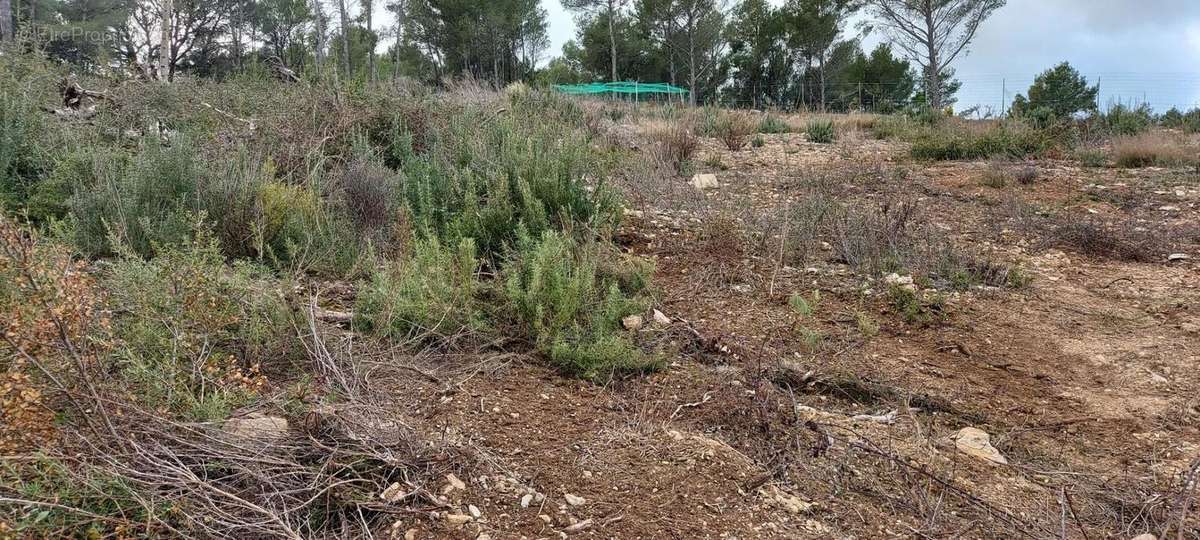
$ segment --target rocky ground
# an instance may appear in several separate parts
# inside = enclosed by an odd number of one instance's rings
[[[997,188],[980,185],[986,163],[925,164],[909,162],[903,145],[848,135],[834,145],[814,145],[795,134],[766,136],[765,145],[732,153],[714,140],[703,141],[700,190],[684,178],[626,187],[631,208],[621,240],[626,249],[657,261],[658,310],[628,324],[632,331],[668,350],[669,367],[659,373],[602,387],[562,378],[533,359],[509,355],[456,363],[413,360],[412,367],[376,382],[394,390],[400,422],[471,457],[437,485],[426,486],[436,503],[397,522],[388,533],[397,538],[1132,538],[1146,533],[1200,539],[1200,501],[1195,500],[1200,448],[1200,236],[1182,235],[1172,251],[1145,263],[1078,253],[1022,220],[1023,209],[1083,220],[1095,216],[1119,219],[1130,227],[1188,231],[1200,220],[1200,174],[1184,170],[1083,169],[1071,161],[1034,162],[1036,181]],[[864,275],[830,258],[824,245],[802,265],[782,264],[777,255],[781,209],[803,199],[817,177],[840,199],[868,204],[901,194],[919,201],[931,221],[957,244],[1021,270],[1027,281],[1017,288],[978,287],[945,292],[944,319],[932,324],[907,323],[887,302],[885,276]],[[811,315],[800,319],[788,299],[820,292]],[[715,220],[731,222],[737,242],[728,246],[712,239]]]

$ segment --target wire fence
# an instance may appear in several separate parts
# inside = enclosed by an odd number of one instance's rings
[[[857,110],[868,112],[888,112],[914,105],[912,99],[898,100],[893,97],[913,83],[902,81],[862,83],[829,82],[824,85],[824,105],[820,100],[822,84],[803,85],[797,82],[777,84],[744,85],[750,94],[762,96],[759,100],[733,97],[728,86],[706,103],[731,108],[768,108],[792,110],[819,110],[823,107],[834,111]],[[1089,84],[1100,88],[1096,105],[1103,110],[1119,104],[1128,108],[1148,107],[1159,114],[1174,108],[1183,111],[1200,109],[1200,74],[1172,73],[1097,73],[1088,77]],[[1002,116],[1009,112],[1017,95],[1026,95],[1035,78],[1030,76],[982,75],[957,80],[963,84],[953,97],[955,111],[970,111],[979,116]],[[918,81],[913,90],[919,93],[922,87]]]

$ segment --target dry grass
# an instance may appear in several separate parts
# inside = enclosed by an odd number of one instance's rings
[[[793,132],[801,132],[805,131],[810,122],[818,121],[823,122],[831,122],[834,126],[838,133],[868,133],[873,130],[881,115],[866,113],[833,114],[827,113],[796,113],[783,117]]]
[[[685,174],[691,166],[692,161],[699,146],[699,141],[689,124],[682,122],[665,122],[649,126],[649,133],[656,146],[655,150],[663,161],[670,163],[678,174]]]
[[[1038,172],[1035,166],[1008,163],[1004,162],[993,162],[980,173],[979,183],[984,186],[996,189],[1003,188],[1014,182],[1021,185],[1031,185],[1038,180]]]
[[[1190,145],[1178,136],[1164,132],[1149,132],[1138,135],[1120,137],[1113,142],[1113,151],[1117,165],[1122,168],[1161,167],[1187,166],[1200,164],[1200,148]]]

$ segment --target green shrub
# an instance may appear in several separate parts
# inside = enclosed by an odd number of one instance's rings
[[[1119,103],[1109,107],[1108,110],[1098,115],[1098,120],[1102,128],[1110,134],[1128,136],[1140,134],[1148,130],[1154,123],[1154,117],[1152,109],[1146,103],[1135,108],[1131,108]]]
[[[159,519],[168,514],[170,507],[164,503],[158,508],[148,504],[151,494],[138,492],[127,480],[107,472],[38,453],[26,459],[9,459],[0,464],[0,484],[11,496],[27,500],[54,502],[56,506],[40,505],[7,504],[0,507],[0,518],[8,527],[6,534],[14,533],[20,538],[115,538],[130,534],[140,537],[154,536],[149,525],[143,531],[138,525],[151,523],[151,511],[160,511]],[[120,516],[123,520],[114,520],[120,526],[91,516]]]
[[[790,133],[792,129],[788,123],[775,115],[767,114],[761,120],[758,127],[758,132],[764,134],[777,134]]]
[[[477,298],[481,288],[476,275],[478,264],[474,242],[463,238],[455,250],[442,246],[437,240],[427,239],[415,242],[411,256],[375,274],[370,285],[359,294],[356,311],[356,325],[362,329],[403,341],[415,340],[419,341],[448,340],[483,330],[487,327]]]
[[[751,142],[751,146],[754,148],[761,148],[765,146],[765,139],[760,135],[756,135],[754,139]]]
[[[70,203],[76,243],[84,253],[92,255],[111,255],[115,250],[109,238],[115,238],[142,256],[152,256],[154,244],[179,245],[192,231],[191,215],[198,211],[197,194],[200,166],[195,156],[195,149],[186,138],[181,137],[168,147],[154,138],[147,138],[143,149],[128,166],[106,159],[94,160],[93,185],[79,184]]]
[[[514,260],[510,263],[505,282],[505,293],[512,315],[536,346],[555,365],[567,373],[587,379],[600,380],[624,374],[642,372],[656,368],[661,361],[657,356],[644,353],[621,330],[621,318],[646,310],[646,302],[639,298],[645,277],[618,279],[599,270],[600,248],[594,244],[581,245],[564,235],[548,230],[537,238],[522,234]],[[645,268],[632,268],[629,272],[642,273]],[[628,288],[623,291],[621,280]]]
[[[1096,148],[1084,148],[1076,151],[1076,157],[1082,166],[1088,168],[1102,168],[1108,165],[1108,157],[1102,149]]]
[[[1188,133],[1200,133],[1200,108],[1193,108],[1185,113],[1176,108],[1172,108],[1162,115],[1158,122],[1164,127],[1176,129],[1181,129]]]
[[[168,411],[189,419],[205,421],[225,418],[231,410],[247,402],[264,385],[262,360],[271,361],[270,371],[277,372],[298,358],[290,309],[263,270],[247,264],[228,266],[212,233],[198,228],[192,240],[153,246],[158,256],[147,261],[126,246],[116,245],[121,255],[103,281],[114,316],[112,325],[116,346],[110,356],[131,394],[145,406]]]
[[[534,235],[549,230],[569,230],[599,232],[611,230],[619,219],[619,202],[615,192],[599,181],[589,186],[586,178],[603,178],[605,173],[602,161],[581,131],[563,131],[554,125],[530,125],[511,117],[490,121],[477,118],[474,113],[464,112],[452,119],[446,132],[439,135],[439,144],[429,154],[410,161],[404,170],[403,195],[411,224],[420,236],[434,237],[449,245],[455,245],[463,238],[474,238],[481,257],[497,264],[507,247],[514,244],[518,224]]]
[[[1024,158],[1041,156],[1059,144],[1054,133],[1048,130],[1038,130],[1018,120],[1006,120],[983,125],[945,123],[940,126],[924,130],[913,142],[911,154],[916,159],[936,161],[972,160],[996,157]]]
[[[836,138],[836,130],[832,120],[813,120],[808,123],[806,131],[809,142],[821,144],[832,144]]]
[[[46,128],[33,105],[12,89],[2,89],[0,93],[0,209],[15,211],[23,208],[35,189],[38,182],[50,166],[50,157],[40,137]]]

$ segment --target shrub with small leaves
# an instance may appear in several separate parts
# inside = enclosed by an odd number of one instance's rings
[[[766,134],[777,134],[790,133],[792,130],[791,126],[784,120],[775,115],[768,114],[763,116],[759,124],[758,129],[759,133]]]
[[[808,123],[806,131],[809,142],[821,144],[832,144],[836,139],[836,129],[832,120],[813,120]]]
[[[645,278],[615,277],[625,273],[644,274],[646,269],[639,266],[600,272],[601,246],[594,244],[581,245],[564,235],[548,231],[539,238],[521,236],[514,261],[510,262],[505,281],[505,294],[513,316],[537,347],[555,365],[567,373],[587,379],[598,380],[656,369],[662,360],[658,356],[641,351],[630,338],[622,333],[621,321],[624,317],[645,311],[647,304],[642,297]]]

